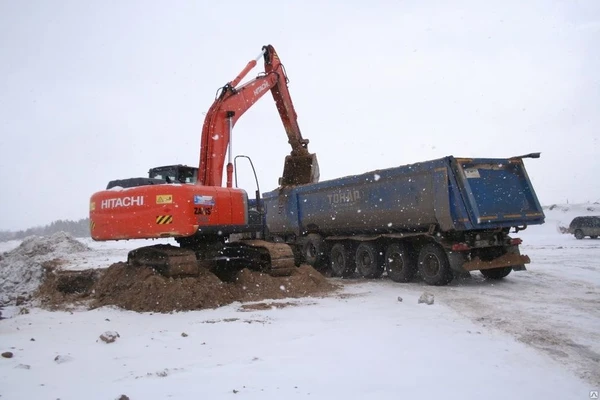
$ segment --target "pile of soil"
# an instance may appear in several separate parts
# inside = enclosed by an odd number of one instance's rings
[[[74,253],[90,251],[89,247],[75,239],[70,235],[64,232],[59,232],[47,237],[31,236],[24,239],[18,247],[0,255],[0,305],[18,305],[29,300],[43,280],[47,269],[51,269],[61,265]]]
[[[48,274],[36,295],[42,304],[51,308],[63,308],[71,304],[80,302],[91,308],[111,305],[138,312],[168,312],[194,310],[219,307],[237,301],[257,301],[267,299],[295,298],[324,295],[339,288],[331,283],[321,274],[309,265],[302,265],[290,277],[275,277],[262,273],[245,269],[239,272],[233,282],[224,282],[208,270],[203,270],[198,277],[168,278],[149,268],[131,266],[122,262],[111,265],[107,270],[62,271],[55,270]]]

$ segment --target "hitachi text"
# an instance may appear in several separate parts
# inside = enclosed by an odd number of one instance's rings
[[[110,208],[114,208],[136,206],[140,206],[144,204],[144,196],[130,196],[122,198],[118,198],[106,199],[101,201],[101,208],[103,209]]]

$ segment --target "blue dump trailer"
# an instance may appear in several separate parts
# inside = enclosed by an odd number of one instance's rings
[[[489,279],[502,279],[513,270],[524,270],[530,259],[519,251],[520,240],[509,235],[524,229],[529,225],[542,224],[545,217],[524,166],[523,157],[538,158],[539,153],[505,159],[480,159],[448,157],[305,185],[282,188],[263,194],[263,207],[266,236],[271,240],[291,244],[298,262],[307,263],[334,276],[349,277],[357,273],[367,278],[378,278],[385,271],[393,281],[408,282],[418,273],[427,284],[444,286],[456,276],[478,270]]]

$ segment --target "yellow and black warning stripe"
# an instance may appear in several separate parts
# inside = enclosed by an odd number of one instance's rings
[[[95,226],[96,225],[94,221],[90,221],[90,230],[94,230]]]
[[[156,224],[161,224],[159,225],[167,224],[171,224],[173,221],[173,219],[172,215],[161,215],[156,217]]]

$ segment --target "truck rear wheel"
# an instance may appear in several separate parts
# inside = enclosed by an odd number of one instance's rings
[[[446,253],[442,247],[434,243],[428,243],[421,248],[418,259],[418,269],[424,281],[429,285],[442,286],[448,284],[453,278],[453,274]]]
[[[408,282],[413,279],[416,271],[413,258],[403,244],[399,243],[391,243],[387,248],[385,254],[385,268],[390,279],[396,282]]]
[[[584,238],[584,236],[583,232],[579,229],[577,229],[574,233],[574,235],[576,239],[580,240]]]
[[[354,257],[354,252],[342,243],[336,243],[332,248],[330,254],[330,264],[332,275],[336,277],[348,277],[352,275],[355,271],[356,265]]]
[[[327,263],[326,243],[322,237],[318,234],[313,233],[308,235],[303,239],[304,241],[302,247],[302,257],[306,263],[312,266],[316,269],[321,270],[326,267]]]
[[[374,278],[379,278],[382,274],[384,269],[381,255],[379,250],[375,243],[371,242],[361,242],[356,249],[356,264],[358,272],[365,278],[371,279]]]
[[[510,267],[492,268],[494,269],[480,270],[480,271],[485,278],[490,279],[496,280],[501,279],[509,275],[512,270],[512,267],[508,266]]]

